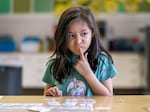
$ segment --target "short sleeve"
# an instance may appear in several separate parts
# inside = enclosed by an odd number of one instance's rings
[[[47,66],[46,71],[45,69],[44,75],[42,81],[46,83],[51,85],[55,85],[55,83],[53,75],[51,71],[50,70],[52,63],[52,61],[50,61]]]
[[[103,52],[99,54],[101,55],[98,56],[98,65],[97,69],[95,73],[96,77],[98,78],[100,82],[103,82],[110,78],[114,77],[117,73],[117,71],[111,60],[109,58],[106,53]]]

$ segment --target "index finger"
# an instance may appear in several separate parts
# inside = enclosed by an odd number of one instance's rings
[[[80,49],[80,58],[83,59],[84,59],[84,56],[83,51],[80,47],[79,51]]]

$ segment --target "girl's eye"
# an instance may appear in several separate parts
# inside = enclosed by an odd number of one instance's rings
[[[73,38],[75,36],[72,34],[68,34],[67,37],[69,38]]]
[[[80,35],[85,36],[89,33],[85,32],[84,32]]]

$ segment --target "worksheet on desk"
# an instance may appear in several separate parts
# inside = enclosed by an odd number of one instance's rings
[[[41,103],[1,103],[0,106],[0,111],[9,110],[27,110],[32,107],[41,107],[44,105]]]

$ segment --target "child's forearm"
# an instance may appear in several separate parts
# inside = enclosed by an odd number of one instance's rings
[[[89,85],[93,91],[95,95],[103,95],[112,96],[113,94],[112,84],[111,79],[108,79],[105,83],[101,83],[96,77],[92,71],[91,73],[87,73],[89,74],[85,76],[85,78],[87,81]]]

